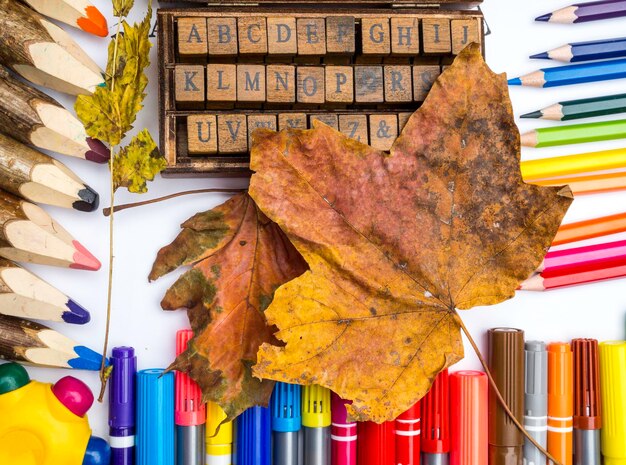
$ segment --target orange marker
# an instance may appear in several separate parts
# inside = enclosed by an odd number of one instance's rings
[[[572,447],[573,443],[573,359],[570,344],[557,342],[549,344],[547,349],[548,353],[548,427],[547,450],[563,465],[572,465],[573,461]]]

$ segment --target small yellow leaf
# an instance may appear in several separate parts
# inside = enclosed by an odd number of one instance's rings
[[[122,187],[126,187],[130,192],[137,193],[143,193],[147,191],[146,182],[154,179],[155,175],[159,173],[166,165],[165,159],[159,152],[155,142],[148,131],[145,129],[134,137],[128,146],[120,150],[113,160],[113,180],[115,189]]]

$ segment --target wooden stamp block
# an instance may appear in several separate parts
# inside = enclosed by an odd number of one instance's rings
[[[382,115],[369,115],[369,130],[370,144],[372,147],[382,151],[388,151],[397,137],[398,133],[398,120],[395,114],[386,114]]]
[[[420,51],[419,19],[415,17],[391,17],[391,53],[394,55],[418,55]]]
[[[237,26],[235,18],[221,17],[208,17],[207,22],[208,52],[210,56],[236,56],[238,51],[237,40]]]
[[[354,78],[355,92],[355,101],[361,103],[367,103],[384,102],[383,73],[383,66],[355,66],[354,69],[355,80]]]
[[[323,67],[305,66],[298,66],[296,71],[297,77],[297,102],[301,103],[316,104],[320,104],[324,103],[325,97],[325,75]]]
[[[247,130],[246,115],[242,114],[219,114],[217,117],[218,141],[218,152],[226,154],[239,153],[244,153],[248,151],[247,140]]]
[[[217,119],[215,114],[207,114],[205,115],[191,115],[187,117],[188,153],[191,155],[212,155],[217,153],[218,146],[217,141],[218,137],[217,132]]]
[[[330,103],[352,103],[354,100],[354,84],[353,67],[349,66],[326,66],[325,73],[326,101]]]
[[[418,65],[413,67],[413,101],[420,102],[424,101],[433,84],[441,73],[439,65]]]
[[[232,64],[207,64],[206,97],[207,102],[227,102],[232,103],[236,101],[237,90],[236,81],[236,65]]]
[[[288,128],[301,129],[307,129],[307,117],[305,113],[282,113],[278,115],[278,126],[279,130],[290,129]]]
[[[266,82],[265,65],[237,65],[237,101],[246,102],[264,102],[266,99]]]
[[[268,41],[268,53],[271,55],[293,55],[297,54],[297,43],[296,20],[294,17],[267,17]]]
[[[451,40],[450,19],[439,18],[437,19],[422,19],[423,43],[423,51],[427,54],[442,54],[451,53]]]
[[[391,51],[390,25],[389,18],[384,17],[378,18],[371,18],[367,17],[361,19],[362,53],[365,55],[388,55]]]
[[[248,115],[247,119],[248,133],[248,147],[252,148],[252,135],[255,130],[259,128],[263,128],[268,129],[275,131],[277,130],[277,115],[273,114],[255,114],[253,115]]]
[[[289,65],[267,65],[266,69],[267,89],[267,101],[279,103],[294,103],[296,99],[296,85],[295,66]]]
[[[312,114],[309,116],[310,120],[310,127],[313,128],[313,121],[319,121],[331,127],[336,130],[338,130],[338,115],[330,113],[324,113],[322,114]]]
[[[320,56],[326,54],[326,39],[325,18],[297,18],[297,43],[298,55],[309,55]]]
[[[355,54],[355,18],[351,16],[332,16],[326,18],[326,33],[327,37],[326,44],[326,49],[329,54]]]
[[[205,97],[205,81],[204,77],[205,71],[203,66],[199,65],[178,65],[175,69],[175,98],[177,105],[183,108],[203,108]]]
[[[400,112],[398,115],[398,124],[399,132],[401,132],[404,128],[404,127],[413,113],[409,112]]]
[[[467,45],[473,42],[480,42],[478,27],[478,24],[476,20],[451,20],[452,38],[452,53],[456,55],[462,51]]]
[[[177,21],[177,28],[178,32],[177,36],[178,50],[180,57],[186,58],[189,57],[201,57],[206,56],[208,52],[207,37],[207,24],[205,18],[179,18]]]
[[[368,144],[367,116],[363,114],[341,114],[339,117],[339,131],[348,137],[363,143]]]
[[[412,88],[411,66],[399,65],[389,65],[384,67],[384,82],[385,102],[412,102],[413,93]]]
[[[239,54],[252,55],[262,55],[267,54],[268,50],[267,41],[267,26],[265,17],[249,17],[246,16],[237,18],[237,23],[239,50]]]

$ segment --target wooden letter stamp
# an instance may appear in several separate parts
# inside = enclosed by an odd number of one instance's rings
[[[354,100],[354,84],[353,67],[349,66],[326,66],[325,73],[326,101],[330,103],[352,103]]]
[[[373,18],[367,17],[361,19],[362,47],[362,51],[364,55],[388,55],[391,51],[390,29],[389,18],[382,17],[380,18]]]
[[[190,155],[213,155],[217,153],[217,141],[218,137],[217,132],[217,119],[215,114],[207,114],[205,115],[191,115],[187,117],[188,151]]]
[[[202,57],[207,55],[208,51],[207,38],[207,24],[205,18],[181,18],[177,20],[178,37],[178,47],[179,55],[184,58]]]
[[[208,50],[209,56],[236,56],[238,51],[237,40],[237,26],[235,18],[219,17],[208,17],[207,22]]]
[[[244,153],[248,151],[247,142],[247,130],[246,115],[242,114],[219,114],[217,117],[218,133],[218,149],[219,153],[229,154],[238,153]]]
[[[267,45],[267,26],[265,17],[238,17],[237,25],[239,44],[239,53],[247,55],[262,55],[267,54],[268,50]]]
[[[266,69],[264,65],[237,65],[237,101],[246,102],[264,102],[266,99],[266,75],[265,73]]]
[[[205,81],[204,77],[205,71],[203,66],[199,65],[178,65],[175,69],[175,98],[177,105],[183,108],[203,108],[205,99]]]
[[[303,66],[299,66],[296,71],[297,75],[297,100],[299,103],[318,104],[324,103],[325,99],[325,84],[324,67]]]
[[[266,71],[267,77],[267,102],[288,103],[294,103],[296,100],[296,85],[295,66],[291,65],[267,65]]]

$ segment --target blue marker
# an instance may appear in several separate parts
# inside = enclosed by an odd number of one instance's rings
[[[300,440],[301,420],[301,386],[279,382],[275,386],[271,399],[272,419],[273,441],[273,456],[275,465],[297,465],[302,463],[302,449],[299,444]]]
[[[236,427],[237,432],[236,447],[236,465],[271,465],[271,414],[269,408],[255,406],[245,411],[237,418]]]
[[[112,452],[112,458],[111,465],[133,465],[135,454],[135,381],[137,369],[137,360],[132,347],[117,347],[112,350],[111,362],[112,366],[109,395],[109,412],[110,444]]]

